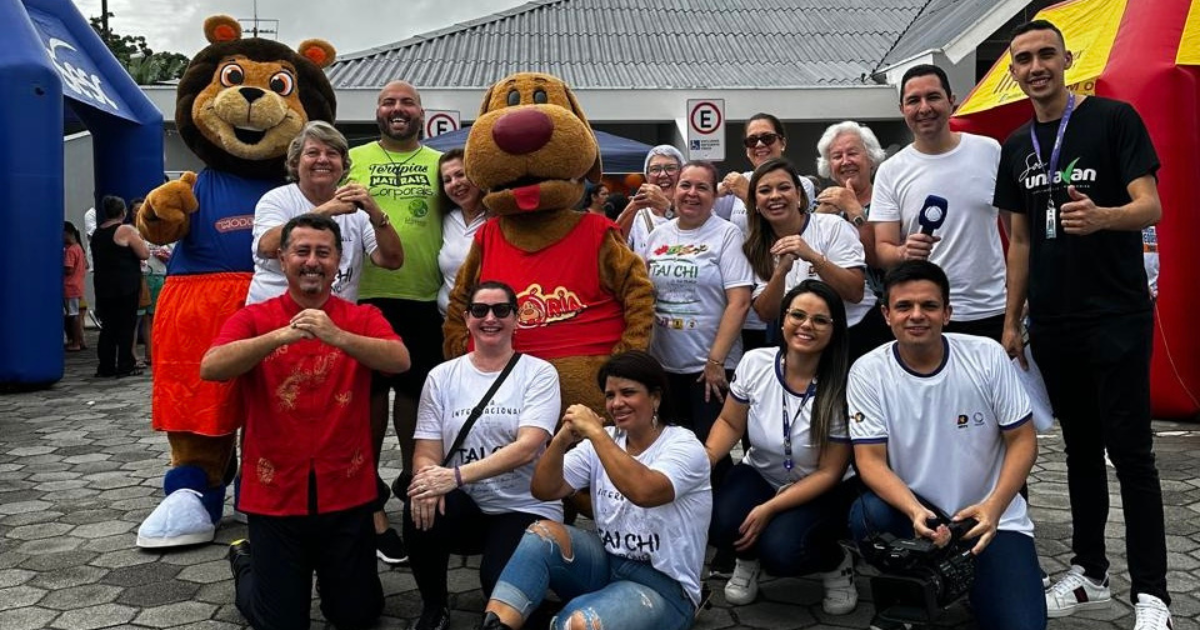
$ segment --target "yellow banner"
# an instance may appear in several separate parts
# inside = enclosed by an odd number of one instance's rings
[[[1082,94],[1095,94],[1096,80],[1106,66],[1118,28],[1125,11],[1127,0],[1072,0],[1048,8],[1038,13],[1036,19],[1048,20],[1061,30],[1067,45],[1074,58],[1073,66],[1066,72],[1065,80],[1070,90]],[[1026,98],[1009,72],[1010,58],[1006,53],[993,66],[960,106],[954,115],[962,116],[990,109]]]
[[[1176,60],[1177,65],[1200,65],[1200,3],[1193,0],[1191,4],[1183,32]]]

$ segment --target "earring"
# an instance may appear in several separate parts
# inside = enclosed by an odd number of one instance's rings
[[[657,429],[659,425],[659,417],[657,411],[657,406],[654,410],[651,421],[652,428]]]

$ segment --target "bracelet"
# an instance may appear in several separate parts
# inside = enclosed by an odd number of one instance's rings
[[[457,464],[454,468],[454,474],[456,482],[456,487],[462,488],[463,484],[463,481],[460,468]]]
[[[723,367],[724,365],[724,361],[720,361],[712,358],[711,357],[707,359],[708,363],[719,367]]]

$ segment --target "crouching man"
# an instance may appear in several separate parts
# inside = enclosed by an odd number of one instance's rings
[[[891,270],[885,277],[883,314],[897,339],[866,354],[851,367],[848,386],[849,428],[860,477],[869,490],[853,504],[850,515],[851,532],[860,546],[871,534],[886,532],[900,538],[924,537],[940,545],[950,544],[951,530],[946,523],[931,523],[939,511],[954,522],[972,518],[978,523],[962,536],[975,556],[974,582],[967,593],[979,627],[984,630],[1043,630],[1046,626],[1046,606],[1026,501],[1018,494],[1036,458],[1037,444],[1031,420],[1031,404],[1002,345],[986,337],[941,332],[951,316],[949,281],[939,266],[926,261],[906,261]],[[893,620],[877,619],[872,628],[905,628]]]
[[[246,408],[241,479],[236,508],[248,515],[249,539],[232,543],[229,556],[235,582],[237,607],[252,626],[260,630],[308,628],[312,574],[316,573],[323,615],[337,628],[361,628],[374,622],[382,608],[382,590],[376,568],[372,516],[376,488],[369,411],[371,370],[398,373],[410,367],[409,353],[376,307],[354,305],[331,294],[341,257],[342,241],[339,225],[327,217],[307,213],[289,220],[283,228],[278,257],[288,283],[285,295],[243,308],[228,320],[200,364],[203,380],[241,379]]]

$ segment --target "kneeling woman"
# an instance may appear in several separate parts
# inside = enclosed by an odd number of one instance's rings
[[[517,297],[507,284],[486,281],[471,291],[465,317],[475,350],[436,367],[430,373],[422,391],[415,434],[414,477],[409,488],[404,525],[412,571],[423,600],[423,613],[415,626],[416,630],[440,630],[448,626],[447,593],[447,569],[449,554],[482,554],[479,574],[484,593],[488,595],[528,525],[540,519],[562,520],[561,503],[539,501],[529,494],[535,459],[555,430],[560,409],[559,379],[552,365],[534,357],[514,354],[512,343],[516,322]]]
[[[596,533],[544,520],[531,526],[501,576],[487,606],[483,629],[520,628],[542,599],[548,586],[567,604],[551,624],[555,630],[577,627],[666,630],[690,629],[700,597],[700,576],[712,503],[709,466],[703,448],[691,431],[661,422],[659,412],[668,417],[666,374],[658,362],[645,352],[633,351],[612,357],[600,370],[598,377],[614,427],[604,428],[602,419],[584,405],[572,405],[565,414],[561,428],[538,463],[533,482],[533,496],[554,501],[589,486],[595,515]],[[586,441],[568,453],[568,448],[580,439]]]
[[[846,425],[847,341],[846,312],[841,297],[827,284],[818,280],[805,280],[784,295],[778,321],[783,324],[780,348],[760,348],[747,353],[736,369],[724,407],[705,445],[711,462],[720,461],[747,432],[752,445],[740,464],[735,465],[715,496],[710,541],[714,546],[733,545],[738,556],[734,573],[725,588],[726,599],[733,605],[750,604],[756,597],[760,567],[776,577],[824,573],[824,610],[830,614],[847,614],[857,604],[852,559],[837,543],[847,517],[851,492],[841,484],[852,453]]]

